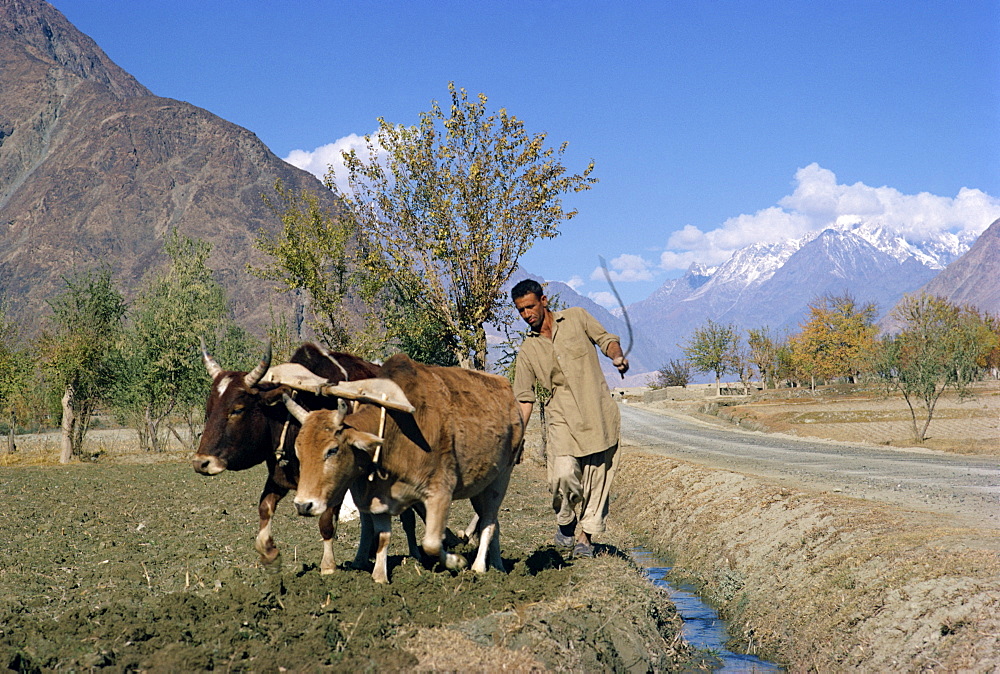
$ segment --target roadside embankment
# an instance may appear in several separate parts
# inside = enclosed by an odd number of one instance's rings
[[[752,477],[643,453],[641,448],[626,448],[620,458],[613,509],[615,519],[674,562],[674,574],[697,581],[730,624],[730,631],[748,651],[787,665],[792,671],[859,669],[870,671],[930,669],[988,671],[1000,666],[1000,531],[965,528],[942,516],[905,511],[832,494],[801,491]]]

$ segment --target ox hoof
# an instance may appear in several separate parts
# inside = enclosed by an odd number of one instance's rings
[[[445,565],[447,569],[454,571],[459,571],[465,569],[467,566],[467,562],[464,557],[449,552],[445,557]]]
[[[281,566],[281,554],[276,550],[273,555],[260,555],[260,561],[264,568],[273,571],[280,570]]]
[[[336,569],[334,568],[321,568],[320,570],[320,574],[323,575],[333,575]]]

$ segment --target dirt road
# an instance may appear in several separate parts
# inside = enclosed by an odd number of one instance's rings
[[[930,511],[954,516],[967,525],[1000,528],[1000,456],[965,456],[918,448],[897,448],[798,438],[785,435],[741,430],[729,424],[722,426],[668,410],[621,405],[623,444],[641,447],[647,451],[708,466],[762,477],[797,486],[892,504],[906,509]]]

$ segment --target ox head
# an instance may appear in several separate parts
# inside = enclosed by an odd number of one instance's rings
[[[307,411],[288,396],[284,396],[286,406],[301,425],[295,446],[299,464],[299,479],[294,502],[300,515],[314,516],[322,514],[329,506],[340,503],[353,481],[373,468],[373,462],[385,440],[380,436],[354,425],[369,427],[378,422],[377,408],[350,414],[347,400],[372,403],[376,406],[413,413],[414,409],[399,386],[387,379],[367,379],[333,385],[320,385],[318,392],[340,398],[337,410],[323,410]],[[288,385],[295,386],[290,380],[284,380]],[[313,392],[318,389],[302,387]]]
[[[226,470],[242,470],[261,463],[272,449],[267,419],[262,408],[267,402],[258,386],[271,363],[271,347],[269,343],[260,363],[251,372],[224,371],[208,353],[202,340],[202,353],[203,361],[213,382],[206,404],[205,425],[197,453],[193,458],[194,471],[207,475],[214,475]]]

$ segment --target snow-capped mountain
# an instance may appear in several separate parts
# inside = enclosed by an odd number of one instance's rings
[[[755,244],[736,251],[726,262],[713,269],[692,266],[682,277],[669,280],[648,298],[627,307],[637,334],[655,343],[661,364],[681,356],[682,346],[693,331],[710,319],[744,328],[769,326],[773,331],[797,332],[811,302],[824,295],[851,294],[858,302],[875,302],[881,313],[889,311],[903,295],[921,288],[946,266],[967,252],[975,237],[947,233],[920,239],[894,230],[877,221],[838,222],[824,230],[804,237],[771,244]]]
[[[873,246],[902,262],[908,258],[912,258],[932,269],[942,269],[965,253],[976,239],[976,234],[964,232],[960,235],[950,232],[941,232],[919,239],[892,231],[884,225],[876,221],[838,223],[833,228],[839,231],[851,232],[867,241]]]

